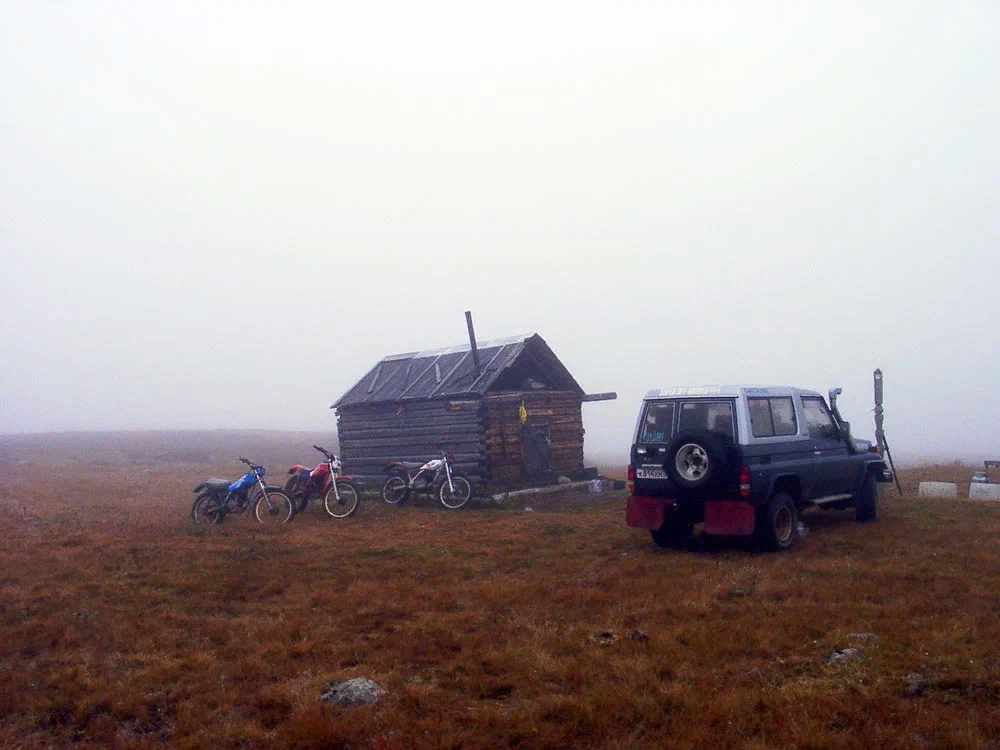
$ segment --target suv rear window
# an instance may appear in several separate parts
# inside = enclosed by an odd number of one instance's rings
[[[704,430],[725,436],[731,439],[735,439],[733,412],[733,404],[728,401],[714,401],[696,400],[698,401],[681,402],[678,431],[697,430]]]
[[[638,440],[645,443],[668,443],[679,431],[702,430],[716,433],[735,440],[733,405],[731,401],[711,401],[701,399],[689,401],[674,401],[652,402],[647,406]],[[673,429],[676,420],[678,429]]]
[[[675,406],[674,402],[653,402],[647,408],[642,430],[639,437],[641,442],[654,443],[666,443],[671,437]]]

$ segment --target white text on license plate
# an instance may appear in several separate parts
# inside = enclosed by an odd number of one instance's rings
[[[666,479],[666,473],[662,468],[656,467],[648,467],[644,466],[636,470],[636,475],[638,479]]]

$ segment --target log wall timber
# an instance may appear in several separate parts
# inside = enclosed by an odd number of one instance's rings
[[[338,408],[338,433],[341,457],[347,474],[380,475],[386,464],[394,460],[425,461],[436,456],[439,445],[456,455],[456,467],[475,481],[516,484],[524,479],[524,449],[519,408],[523,402],[527,412],[527,425],[540,427],[548,432],[549,471],[558,474],[583,470],[583,428],[580,396],[572,391],[506,391],[464,400],[439,399],[352,405]]]
[[[342,460],[347,474],[380,475],[388,462],[399,460],[423,462],[435,457],[439,446],[455,454],[455,466],[474,481],[483,482],[486,478],[484,425],[481,400],[437,399],[357,405],[338,408],[338,435]]]
[[[569,391],[534,391],[530,392],[504,392],[487,394],[485,410],[486,421],[485,446],[487,473],[491,480],[501,482],[515,482],[523,478],[523,462],[522,425],[520,419],[520,407],[523,401],[527,412],[527,425],[548,426],[550,468],[555,473],[565,473],[581,470],[583,466],[583,440],[582,409],[579,395]]]

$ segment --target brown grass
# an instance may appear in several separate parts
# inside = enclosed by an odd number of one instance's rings
[[[396,510],[366,496],[358,516],[337,523],[312,510],[274,533],[237,517],[219,529],[195,529],[188,520],[192,485],[206,473],[235,473],[232,464],[175,472],[159,466],[114,470],[67,462],[40,475],[37,466],[0,466],[3,566],[0,575],[0,747],[227,747],[358,748],[463,747],[974,748],[1000,745],[1000,599],[1000,507],[982,503],[886,498],[878,524],[858,527],[849,512],[809,512],[803,517],[811,532],[790,554],[760,554],[748,545],[724,543],[695,552],[655,551],[647,534],[624,526],[624,495],[582,495],[556,512],[479,509],[449,512],[426,501]],[[323,705],[317,699],[327,681],[367,675],[390,691],[375,707],[347,709]],[[828,667],[827,654],[849,645],[855,630],[878,634],[860,663]],[[904,697],[905,678],[915,671],[926,677],[926,691],[920,697]],[[967,469],[922,467],[922,478],[948,478]],[[606,631],[618,636],[610,645],[591,637]],[[904,472],[904,488],[914,488],[917,477]]]

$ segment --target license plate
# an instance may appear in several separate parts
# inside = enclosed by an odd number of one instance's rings
[[[662,468],[656,467],[642,467],[636,470],[636,477],[639,479],[666,479],[667,477],[665,472]]]

